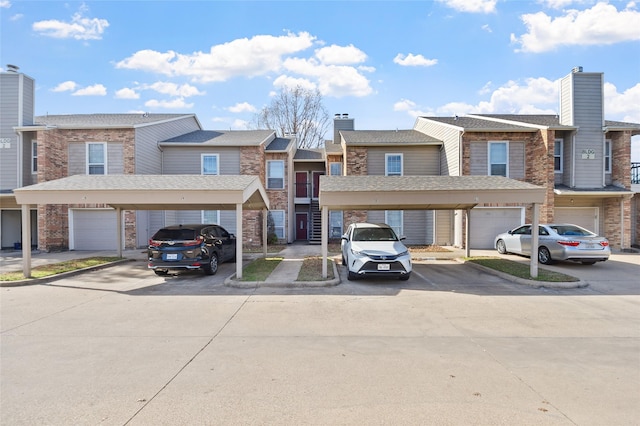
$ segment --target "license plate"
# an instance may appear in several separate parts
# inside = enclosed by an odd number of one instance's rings
[[[377,269],[380,271],[386,271],[390,270],[390,264],[378,264]]]
[[[169,253],[167,254],[166,255],[166,260],[177,260],[178,258],[178,254],[176,253]]]
[[[589,243],[584,243],[585,248],[588,249],[596,249],[598,245]]]

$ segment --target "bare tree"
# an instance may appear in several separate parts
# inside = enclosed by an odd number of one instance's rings
[[[310,90],[297,85],[295,88],[285,87],[272,99],[270,104],[254,115],[253,123],[255,128],[266,128],[275,130],[279,137],[292,134],[296,135],[299,148],[315,148],[323,146],[324,136],[330,125],[329,115],[322,102],[322,96],[318,90]]]

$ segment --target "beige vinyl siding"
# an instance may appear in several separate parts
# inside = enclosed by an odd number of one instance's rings
[[[13,127],[19,125],[19,119],[20,85],[19,74],[3,73],[0,76],[0,89],[3,95],[0,99],[0,137],[9,141],[10,147],[4,146],[0,148],[0,190],[8,191],[18,187],[18,139]]]
[[[573,91],[573,80],[571,74],[561,79],[560,94],[561,101],[560,110],[560,124],[567,125],[574,125],[573,106],[571,102]]]
[[[453,211],[447,210],[438,210],[434,212],[435,216],[435,221],[434,230],[435,228],[434,244],[441,245],[453,245]]]
[[[442,155],[439,154],[441,163],[441,175],[460,176],[462,173],[460,167],[460,131],[449,126],[419,118],[418,118],[413,129],[440,140],[444,142]]]
[[[405,210],[403,213],[403,235],[407,237],[404,243],[408,245],[417,245],[432,244],[433,240],[433,211],[417,210]],[[367,221],[371,223],[385,223],[385,211],[381,210],[368,211]]]
[[[414,175],[439,175],[439,146],[400,147],[388,146],[383,147],[369,147],[367,157],[368,175],[385,175],[385,154],[402,154],[403,160],[403,175],[407,176]]]
[[[158,146],[158,142],[201,129],[195,117],[187,117],[149,126],[140,127],[135,130],[135,174],[162,174],[162,154]]]
[[[489,174],[488,160],[488,143],[484,141],[470,142],[470,175],[481,175],[485,176]],[[509,178],[516,179],[524,179],[525,175],[525,153],[524,142],[511,142],[507,141],[508,145],[508,151],[509,159],[508,170]]]
[[[208,146],[194,147],[172,147],[164,147],[163,162],[163,174],[201,174],[201,154],[218,154],[219,162],[219,173],[222,175],[240,175],[240,149],[235,147],[212,147]]]
[[[68,144],[69,161],[68,166],[69,175],[87,174],[86,166],[87,144],[84,142],[72,142]],[[123,144],[119,142],[106,143],[107,147],[107,174],[124,174],[124,161]]]

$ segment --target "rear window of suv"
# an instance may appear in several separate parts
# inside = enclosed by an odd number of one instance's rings
[[[196,231],[193,229],[161,229],[153,236],[153,240],[174,240],[178,241],[195,240],[196,238]]]

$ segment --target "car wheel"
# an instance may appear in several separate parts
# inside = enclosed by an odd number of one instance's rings
[[[540,247],[538,251],[538,259],[540,263],[548,265],[553,263],[549,250],[545,247]]]
[[[498,240],[496,244],[496,246],[498,253],[502,254],[506,254],[507,253],[506,246],[503,240]]]
[[[359,279],[358,278],[358,274],[355,273],[349,270],[348,272],[347,279],[351,281]]]
[[[208,263],[204,269],[205,274],[210,275],[215,275],[218,269],[218,257],[216,253],[211,253],[211,255]]]
[[[399,277],[399,280],[405,281],[409,280],[411,273],[410,271],[409,273],[402,275]]]
[[[160,270],[156,269],[155,268],[154,273],[159,276],[164,276],[168,275],[168,270]]]
[[[581,263],[584,265],[592,265],[596,263],[595,261],[582,261]]]

